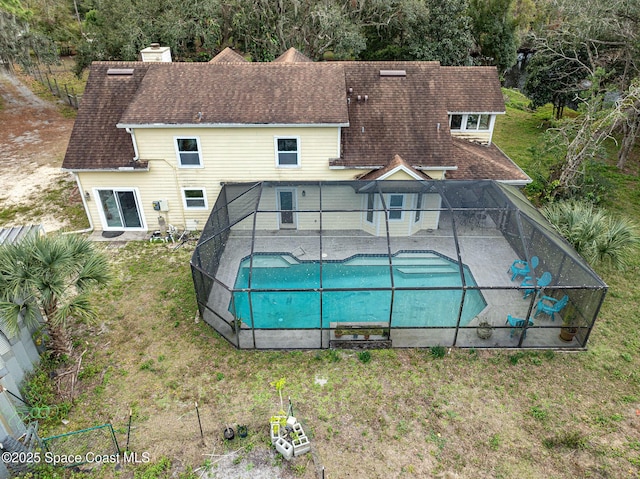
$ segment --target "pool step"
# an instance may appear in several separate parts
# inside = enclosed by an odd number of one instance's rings
[[[293,264],[297,264],[284,259],[284,256],[278,255],[271,255],[267,256],[253,257],[253,268],[288,268]],[[242,265],[243,268],[249,268],[249,263]],[[292,257],[291,260],[295,261]]]
[[[281,258],[285,261],[291,265],[295,265],[300,264],[300,262],[291,256],[289,255],[282,255]]]
[[[440,267],[434,266],[432,267],[414,267],[396,268],[400,273],[409,274],[457,274],[460,272],[458,270],[449,266],[444,266]]]
[[[450,265],[453,263],[446,259],[436,255],[430,256],[421,256],[411,257],[407,256],[401,257],[392,257],[391,261],[394,266],[441,266]],[[386,256],[374,256],[370,257],[358,257],[350,259],[344,262],[345,265],[354,266],[384,266],[389,264],[389,258]]]

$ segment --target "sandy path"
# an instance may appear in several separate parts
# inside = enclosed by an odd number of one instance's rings
[[[72,175],[61,171],[60,167],[66,149],[74,120],[63,118],[53,105],[33,94],[19,79],[0,68],[0,94],[4,106],[0,113],[0,207],[19,205],[39,205],[42,192],[60,180],[72,181]],[[11,225],[0,224],[0,226],[10,226],[27,223],[42,223],[46,231],[54,231],[65,225],[52,214],[46,212],[46,206],[43,214],[24,214],[13,221]]]

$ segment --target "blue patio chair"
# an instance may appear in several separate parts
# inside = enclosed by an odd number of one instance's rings
[[[525,289],[523,298],[527,298],[529,295],[533,294],[536,290],[534,289],[535,285],[531,276],[526,276],[520,286],[527,286],[532,288]],[[548,286],[551,283],[552,277],[551,273],[547,272],[544,272],[541,277],[537,281],[537,286],[541,288]],[[539,289],[537,294],[541,294]]]
[[[512,337],[518,330],[523,328],[525,324],[525,320],[521,318],[512,317],[511,315],[507,315],[507,320],[505,324],[509,324],[511,326],[510,337]],[[528,327],[532,327],[534,324],[530,318],[528,321]],[[524,336],[526,339],[526,330]]]
[[[522,276],[527,277],[530,273],[532,268],[536,268],[539,263],[539,259],[536,255],[531,258],[531,266],[527,261],[518,259],[513,262],[508,272],[512,274],[511,280],[514,281],[517,276]]]
[[[542,296],[538,301],[534,317],[537,317],[539,313],[544,313],[550,316],[551,320],[555,321],[554,314],[560,312],[567,304],[569,299],[568,295],[564,295],[560,300],[547,296]]]

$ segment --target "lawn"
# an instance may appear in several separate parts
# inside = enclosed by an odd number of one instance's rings
[[[188,266],[189,248],[173,250],[164,245],[132,243],[121,249],[110,249],[118,279],[106,290],[97,295],[100,323],[82,328],[75,349],[85,351],[79,397],[68,416],[69,424],[52,426],[47,433],[75,430],[109,422],[115,426],[121,444],[125,443],[129,409],[133,410],[131,450],[149,453],[154,462],[168,456],[178,471],[188,464],[196,468],[205,464],[207,454],[244,449],[236,454],[237,466],[246,469],[254,452],[268,449],[268,419],[279,410],[278,395],[270,383],[285,376],[284,395],[292,398],[295,413],[311,432],[316,455],[307,454],[287,464],[272,458],[284,477],[315,477],[316,467],[325,466],[327,477],[423,477],[447,471],[466,477],[496,477],[513,478],[636,477],[640,471],[640,384],[636,306],[640,298],[638,288],[628,288],[637,276],[637,267],[621,275],[603,273],[612,288],[586,353],[572,354],[545,352],[455,350],[373,350],[368,363],[355,351],[318,351],[264,352],[235,350],[205,324],[198,322]],[[247,424],[250,437],[222,444],[222,432],[226,424]],[[206,445],[202,445],[194,403],[198,402]],[[108,469],[96,477],[112,477],[113,469]]]
[[[237,351],[198,318],[188,262],[193,243],[174,250],[171,245],[136,242],[107,248],[116,278],[110,286],[94,295],[99,321],[91,325],[78,325],[74,349],[83,354],[76,397],[63,425],[58,419],[43,423],[43,436],[112,423],[121,447],[127,442],[127,427],[131,411],[130,450],[148,454],[152,464],[123,467],[119,477],[169,478],[174,471],[192,479],[208,469],[210,477],[256,477],[262,467],[274,467],[280,477],[315,478],[323,466],[327,478],[451,477],[464,478],[513,478],[640,477],[640,320],[639,253],[628,271],[598,271],[611,288],[589,341],[587,353],[555,353],[551,351],[490,351],[435,348],[424,350],[375,350],[369,356],[353,351]],[[296,416],[310,433],[313,451],[289,462],[283,461],[270,449],[268,420],[280,408],[277,392],[269,383],[285,377],[284,397],[291,397]],[[533,114],[509,101],[508,112],[494,139],[526,171],[533,167],[526,146],[536,142],[544,128],[544,112]],[[638,218],[638,178],[629,172],[609,174],[615,187],[612,208]],[[226,425],[247,424],[250,436],[224,443],[221,435]],[[87,476],[110,479],[116,475],[111,464]],[[215,461],[225,453],[234,453],[229,467]],[[201,420],[204,442],[201,437],[197,413]]]

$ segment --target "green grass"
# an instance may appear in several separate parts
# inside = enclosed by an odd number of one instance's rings
[[[548,105],[534,112],[529,110],[529,103],[525,96],[515,90],[503,89],[506,106],[506,115],[498,115],[492,141],[497,145],[526,172],[530,174],[534,158],[531,150],[532,146],[539,145],[543,133],[553,122],[552,107]]]
[[[623,278],[601,271],[616,293],[606,300],[586,353],[464,351],[455,349],[369,351],[366,364],[360,351],[237,351],[202,321],[195,323],[195,299],[188,267],[189,249],[171,250],[162,245],[134,243],[112,252],[117,279],[112,287],[95,297],[107,331],[97,337],[90,328],[80,336],[80,345],[88,342],[93,355],[85,357],[86,376],[78,384],[83,394],[69,416],[75,429],[111,421],[118,431],[118,439],[124,441],[128,408],[135,403],[133,448],[152,451],[152,464],[159,465],[166,456],[175,464],[201,465],[210,448],[198,446],[199,432],[192,404],[197,400],[207,442],[217,444],[224,424],[247,424],[250,432],[245,442],[223,445],[228,453],[240,448],[269,449],[266,424],[279,408],[279,398],[271,382],[285,376],[284,397],[292,399],[296,416],[303,420],[329,474],[336,477],[351,464],[364,461],[362,474],[371,478],[377,472],[389,478],[410,469],[416,477],[428,477],[438,471],[452,471],[464,477],[479,477],[487,470],[495,471],[495,477],[541,477],[550,472],[557,478],[586,477],[606,468],[611,477],[632,477],[640,472],[634,424],[640,403],[639,340],[627,332],[635,330],[634,306],[640,298],[639,289],[629,286],[636,271],[622,272]],[[313,478],[314,468],[301,462],[279,462],[291,476]],[[113,372],[106,383],[90,369],[93,362]],[[581,453],[578,470],[570,452]],[[315,383],[317,376],[328,380],[324,386]],[[254,469],[260,464],[251,458]]]

